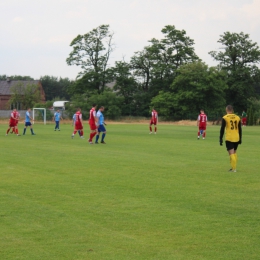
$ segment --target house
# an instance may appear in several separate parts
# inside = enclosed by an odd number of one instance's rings
[[[0,82],[0,110],[6,110],[13,109],[13,107],[15,107],[20,110],[21,109],[27,109],[22,107],[22,104],[10,104],[9,100],[10,100],[12,93],[12,87],[17,86],[15,85],[21,84],[22,86],[22,88],[26,88],[26,86],[34,84],[39,86],[39,89],[41,97],[41,103],[45,103],[45,95],[41,82],[38,80],[10,80],[8,77],[7,80],[1,81]]]

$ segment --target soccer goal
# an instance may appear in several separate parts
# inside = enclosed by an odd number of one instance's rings
[[[35,110],[39,110],[39,113],[40,111],[43,117],[44,123],[45,126],[46,124],[46,109],[44,108],[33,108],[33,121],[35,117]]]

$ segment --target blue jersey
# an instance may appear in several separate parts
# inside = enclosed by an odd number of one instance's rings
[[[104,121],[104,117],[101,111],[99,110],[96,115],[96,116],[98,119],[98,123],[99,125],[103,125]]]
[[[59,112],[58,112],[54,113],[55,122],[56,121],[60,121],[60,118],[61,116]]]
[[[30,122],[30,114],[28,110],[25,115],[25,122]]]

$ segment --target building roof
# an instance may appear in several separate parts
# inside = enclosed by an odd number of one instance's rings
[[[53,107],[59,107],[57,108],[61,107],[65,107],[65,103],[70,101],[56,101],[53,103]]]
[[[0,81],[0,95],[11,95],[11,88],[16,85],[19,84],[23,84],[24,88],[25,87],[30,84],[36,84],[38,85],[40,81],[38,80],[25,80],[27,81],[21,80],[12,80],[8,81],[7,80],[3,81]]]

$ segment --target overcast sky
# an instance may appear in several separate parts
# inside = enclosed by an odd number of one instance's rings
[[[70,42],[79,34],[84,34],[103,24],[109,24],[111,30],[115,33],[114,40],[117,49],[113,52],[110,63],[111,67],[115,60],[121,60],[123,56],[127,62],[135,51],[139,51],[148,44],[148,40],[162,37],[161,30],[165,25],[173,25],[179,30],[185,30],[188,36],[194,40],[196,54],[211,67],[215,64],[208,52],[222,47],[217,43],[220,35],[227,31],[248,33],[253,41],[260,45],[260,0],[147,0],[24,0],[0,0],[0,74],[15,75],[27,75],[38,79],[42,76],[47,75],[74,79],[80,70],[77,66],[68,66],[65,61],[71,51]]]

